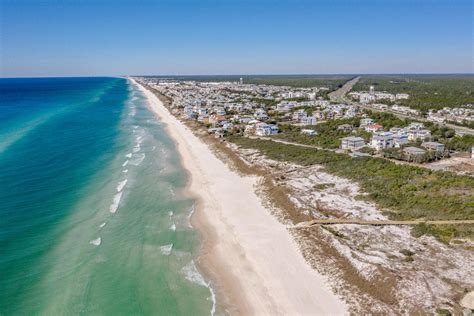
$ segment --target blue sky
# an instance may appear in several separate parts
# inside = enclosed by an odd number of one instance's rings
[[[263,74],[310,73],[319,74],[342,73],[473,73],[473,0],[331,0],[321,1],[289,0],[274,1],[266,0],[193,1],[177,0],[159,1],[51,0],[0,0],[0,77],[148,74]]]

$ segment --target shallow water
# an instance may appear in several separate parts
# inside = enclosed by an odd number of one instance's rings
[[[193,201],[176,193],[186,185],[186,175],[180,164],[174,144],[147,108],[144,96],[125,79],[113,78],[60,78],[56,79],[0,79],[0,314],[108,314],[209,315],[214,309],[214,294],[197,270],[193,258],[198,243],[197,234],[189,227],[189,215],[193,208]]]

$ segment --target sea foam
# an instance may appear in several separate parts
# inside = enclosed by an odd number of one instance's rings
[[[144,153],[139,153],[141,154],[135,154],[133,158],[130,160],[130,164],[135,165],[133,166],[138,166],[142,163],[146,156]]]
[[[109,211],[112,213],[116,213],[117,210],[119,206],[121,198],[122,198],[123,191],[121,191],[114,196],[112,204],[110,206]]]
[[[129,160],[126,160],[122,165],[122,167],[125,167],[129,162]]]
[[[203,277],[197,269],[193,259],[192,261],[182,268],[182,272],[184,273],[186,280],[204,287],[208,288],[210,292],[210,296],[208,299],[212,300],[212,305],[210,313],[211,313],[211,316],[215,316],[216,306],[216,298],[214,290],[211,285],[211,282],[206,283],[206,282]]]
[[[118,183],[117,187],[116,188],[117,192],[118,192],[122,191],[125,186],[126,185],[128,180],[126,179]]]
[[[197,269],[193,260],[191,260],[187,265],[182,268],[182,272],[184,273],[186,280],[204,287],[208,287],[208,285],[205,281],[203,277],[199,272]]]
[[[98,246],[101,244],[101,239],[99,236],[99,238],[92,240],[89,242],[91,245]]]
[[[175,231],[176,231],[176,226],[174,222],[170,227],[170,230]]]
[[[160,249],[161,253],[167,256],[169,256],[172,250],[173,246],[173,244],[166,244],[168,245],[161,246]]]

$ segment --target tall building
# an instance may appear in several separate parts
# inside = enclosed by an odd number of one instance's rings
[[[369,91],[370,94],[373,95],[375,94],[374,86],[370,86]]]
[[[243,84],[243,78],[241,76],[240,80],[240,84]]]

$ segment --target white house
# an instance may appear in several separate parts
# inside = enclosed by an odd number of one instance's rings
[[[360,127],[364,127],[368,125],[374,124],[374,120],[370,118],[364,118],[360,120]]]
[[[408,143],[408,135],[404,133],[398,133],[393,135],[393,139],[394,147],[399,148],[400,146]]]
[[[359,97],[359,101],[364,104],[370,103],[375,101],[376,99],[377,98],[373,95],[366,93],[361,93]]]
[[[391,148],[394,146],[394,142],[393,135],[391,132],[381,132],[373,135],[370,145],[371,147],[377,150],[383,150],[381,149]]]
[[[420,129],[418,130],[408,130],[407,132],[408,138],[410,141],[414,141],[417,139],[423,139],[427,138],[431,136],[431,132],[428,130],[424,129]]]
[[[279,130],[277,126],[272,124],[269,124],[261,123],[256,125],[255,134],[255,135],[260,136],[265,136],[277,134]]]
[[[306,125],[316,125],[317,121],[316,117],[312,116],[309,116],[301,118],[300,122]]]
[[[357,150],[365,146],[365,142],[363,138],[359,137],[351,136],[347,137],[345,137],[341,139],[341,149],[348,150]]]
[[[302,129],[301,132],[301,134],[308,135],[308,136],[312,136],[317,135],[317,132],[315,130],[309,129]]]

